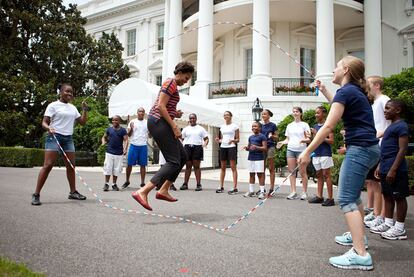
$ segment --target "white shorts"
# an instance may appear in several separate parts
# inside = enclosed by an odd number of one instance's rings
[[[264,173],[264,161],[262,160],[255,161],[251,161],[249,160],[248,168],[250,173]]]
[[[104,163],[103,170],[104,175],[109,175],[118,176],[122,173],[123,165],[123,155],[114,155],[109,153],[105,153],[105,159]]]
[[[328,156],[322,156],[320,157],[313,157],[312,160],[313,165],[316,171],[323,169],[327,169],[333,167],[334,165],[332,157]]]

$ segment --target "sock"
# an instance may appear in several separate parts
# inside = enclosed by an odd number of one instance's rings
[[[403,231],[405,228],[405,224],[404,222],[400,222],[396,221],[395,226],[396,229],[400,231]]]
[[[109,182],[105,182],[106,185],[109,185]]]
[[[113,186],[116,186],[116,183],[113,183]]]
[[[264,193],[265,187],[266,186],[260,186],[260,192]]]
[[[392,227],[394,224],[394,222],[392,218],[385,218],[385,224],[390,227]]]
[[[249,192],[254,192],[254,184],[249,184]]]

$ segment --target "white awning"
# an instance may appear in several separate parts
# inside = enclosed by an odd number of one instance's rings
[[[123,81],[116,86],[109,100],[109,117],[118,115],[125,119],[129,116],[136,116],[137,108],[142,107],[146,110],[147,114],[157,97],[160,87],[137,78],[130,78]],[[223,116],[225,109],[220,106],[210,102],[207,100],[201,100],[191,96],[180,94],[180,101],[177,108],[182,110],[184,113],[181,119],[178,120],[187,122],[190,113],[195,113],[197,116],[197,123],[219,127],[224,123]],[[233,121],[237,122],[237,119],[233,118]]]

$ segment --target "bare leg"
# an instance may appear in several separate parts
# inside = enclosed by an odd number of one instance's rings
[[[113,178],[113,183],[116,184],[117,183],[117,179],[118,177],[114,175],[113,174],[112,180]],[[108,179],[108,181],[109,181],[109,180]]]
[[[238,171],[237,173],[236,161],[234,160],[230,160],[230,164],[232,172],[233,177],[233,181],[234,189],[238,188],[237,187]]]
[[[45,151],[44,164],[40,171],[38,176],[37,183],[35,191],[36,194],[39,194],[46,181],[49,174],[53,167],[58,155],[58,152],[50,151]]]
[[[199,160],[194,160],[193,163],[194,168],[194,172],[196,179],[196,184],[201,184],[201,170],[200,165],[201,161]]]
[[[75,171],[65,157],[64,160],[66,167],[66,171],[67,179],[69,183],[70,188],[70,192],[72,193],[76,191],[76,180]],[[73,165],[74,165],[75,157],[75,152],[67,152],[66,154]]]
[[[129,166],[129,164],[126,168],[126,182],[130,182],[130,177],[132,170],[132,166]]]
[[[141,184],[145,184],[146,168],[146,166],[140,166],[140,170]]]
[[[187,161],[186,164],[185,175],[184,179],[184,183],[188,185],[189,179],[191,175],[192,165],[193,167],[193,162],[191,161]]]
[[[275,182],[275,169],[274,160],[272,157],[270,160],[270,158],[266,161],[268,161],[268,165],[270,174],[270,189],[273,190],[274,190]]]
[[[302,164],[299,168],[300,173],[302,182],[303,192],[307,193],[308,178],[306,170],[307,166],[307,165]]]
[[[322,170],[323,176],[326,182],[328,194],[328,199],[333,199],[333,186],[330,172],[330,168],[327,168]]]
[[[220,187],[223,188],[224,186],[224,180],[226,172],[226,162],[228,161],[222,160],[224,161],[220,161],[221,166],[220,175]]]
[[[396,220],[399,222],[405,222],[405,220],[407,213],[407,202],[406,198],[402,198],[404,199],[400,199],[396,200],[397,212]]]
[[[374,214],[375,216],[379,216],[381,214],[382,206],[382,195],[380,183],[373,180],[370,180],[370,185],[374,198],[373,206],[374,208]]]
[[[110,179],[110,176],[112,175],[105,175],[105,183],[109,183]]]
[[[393,218],[394,214],[394,210],[395,204],[394,199],[390,196],[386,195],[388,196],[384,196],[385,204],[384,202],[385,208],[385,217],[388,218]]]
[[[345,214],[346,221],[348,225],[348,227],[351,233],[353,241],[353,246],[356,251],[359,255],[364,256],[366,255],[364,240],[365,231],[363,222],[363,218],[359,209],[355,211],[349,212]]]
[[[317,197],[322,198],[323,194],[323,186],[324,184],[323,173],[322,171],[324,170],[318,170],[317,172],[316,170],[317,182]]]
[[[289,173],[292,173],[296,166],[296,159],[294,158],[287,158],[288,167]],[[295,174],[291,174],[291,176],[289,177],[291,189],[291,192],[296,192],[296,176]]]
[[[249,184],[254,184],[255,182],[255,173],[250,172],[249,175]]]
[[[372,189],[372,185],[371,180],[367,180],[366,182],[367,192],[367,208],[373,208],[374,206],[374,191]]]
[[[257,173],[259,181],[259,185],[262,186],[266,185],[265,184],[265,174],[263,173]]]

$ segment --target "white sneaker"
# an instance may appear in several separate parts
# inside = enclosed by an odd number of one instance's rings
[[[370,228],[370,232],[372,233],[379,234],[383,233],[389,230],[391,227],[384,223],[380,224],[380,225]]]
[[[300,199],[303,200],[307,200],[308,197],[306,192],[303,192],[301,195]]]
[[[296,192],[291,192],[287,197],[288,200],[293,200],[298,198],[298,196]]]
[[[364,217],[364,222],[367,221],[371,221],[375,219],[376,218],[373,212],[373,211],[371,212],[367,215]]]
[[[370,221],[364,221],[364,223],[367,228],[371,228],[376,227],[384,223],[384,219],[380,216],[377,216],[374,220]]]
[[[258,196],[258,200],[259,199],[261,200],[265,198],[265,196],[264,192],[260,192]]]
[[[255,193],[253,192],[247,192],[242,196],[247,197],[254,197],[255,195]]]
[[[405,240],[407,239],[406,230],[400,230],[395,227],[396,226],[392,226],[388,231],[381,233],[381,237],[382,237],[389,240]]]

